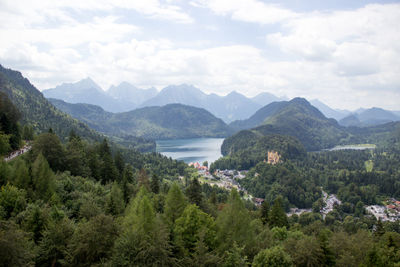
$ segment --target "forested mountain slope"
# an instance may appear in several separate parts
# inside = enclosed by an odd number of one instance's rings
[[[231,130],[222,120],[217,118],[207,111],[203,109],[179,104],[171,104],[160,107],[148,107],[122,113],[110,113],[105,111],[99,107],[86,104],[70,104],[59,100],[51,99],[50,101],[60,109],[85,122],[96,130],[109,134],[118,135],[131,135],[154,139],[169,139],[184,138],[207,137],[224,137],[230,134]]]

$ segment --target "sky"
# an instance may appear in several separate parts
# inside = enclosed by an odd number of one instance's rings
[[[354,110],[359,107],[380,107],[393,110],[400,110],[400,1],[338,0],[291,0],[271,1],[249,0],[96,0],[0,0],[0,65],[20,71],[40,90],[51,88],[65,82],[75,82],[89,76],[104,89],[126,81],[140,88],[155,87],[159,89],[171,84],[192,84],[205,92],[225,95],[234,90],[250,97],[265,92],[290,98],[297,97],[316,98],[334,108]]]

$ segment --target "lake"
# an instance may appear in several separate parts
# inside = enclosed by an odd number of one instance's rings
[[[346,150],[360,150],[375,149],[376,147],[376,145],[372,144],[360,144],[356,145],[347,145],[337,146],[333,148],[329,149],[325,149],[329,151]]]
[[[174,159],[181,160],[187,163],[192,162],[199,162],[200,164],[207,160],[209,164],[222,156],[220,150],[224,138],[195,138],[191,139],[186,139],[164,140],[156,140],[156,151],[166,156]]]

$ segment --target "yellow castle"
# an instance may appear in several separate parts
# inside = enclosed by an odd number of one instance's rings
[[[278,152],[274,151],[268,151],[267,163],[270,164],[274,165],[280,162],[280,154],[279,156]]]

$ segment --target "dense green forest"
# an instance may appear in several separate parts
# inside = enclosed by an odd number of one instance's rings
[[[180,104],[170,104],[160,107],[156,106],[137,109],[128,112],[116,113],[106,112],[100,107],[88,104],[72,104],[56,99],[49,99],[57,108],[86,123],[92,128],[103,133],[118,136],[126,136],[126,135],[149,138],[154,140],[161,139],[195,138],[200,137],[224,137],[231,134],[231,130],[222,120],[217,118],[209,112],[204,109]]]
[[[376,201],[370,197],[399,196],[399,137],[396,131],[387,135],[386,144],[375,151],[349,151],[314,153],[305,154],[304,149],[297,140],[289,137],[272,136],[268,145],[284,154],[285,161],[273,166],[260,161],[242,182],[256,195],[267,199],[259,208],[242,198],[234,188],[231,192],[204,184],[200,184],[195,171],[184,164],[154,153],[143,154],[136,151],[112,146],[106,139],[95,142],[88,142],[73,130],[64,141],[52,130],[33,136],[28,129],[24,131],[18,127],[19,110],[3,97],[1,109],[1,138],[5,154],[24,144],[24,139],[33,139],[30,151],[8,162],[0,161],[0,266],[297,266],[398,266],[400,259],[400,228],[398,223],[381,222],[364,213],[363,205]],[[294,204],[300,207],[312,205],[315,211],[319,210],[320,184],[328,191],[336,193],[345,203],[336,208],[323,219],[319,211],[286,217],[285,209]],[[373,160],[373,168],[366,169],[365,161]]]

